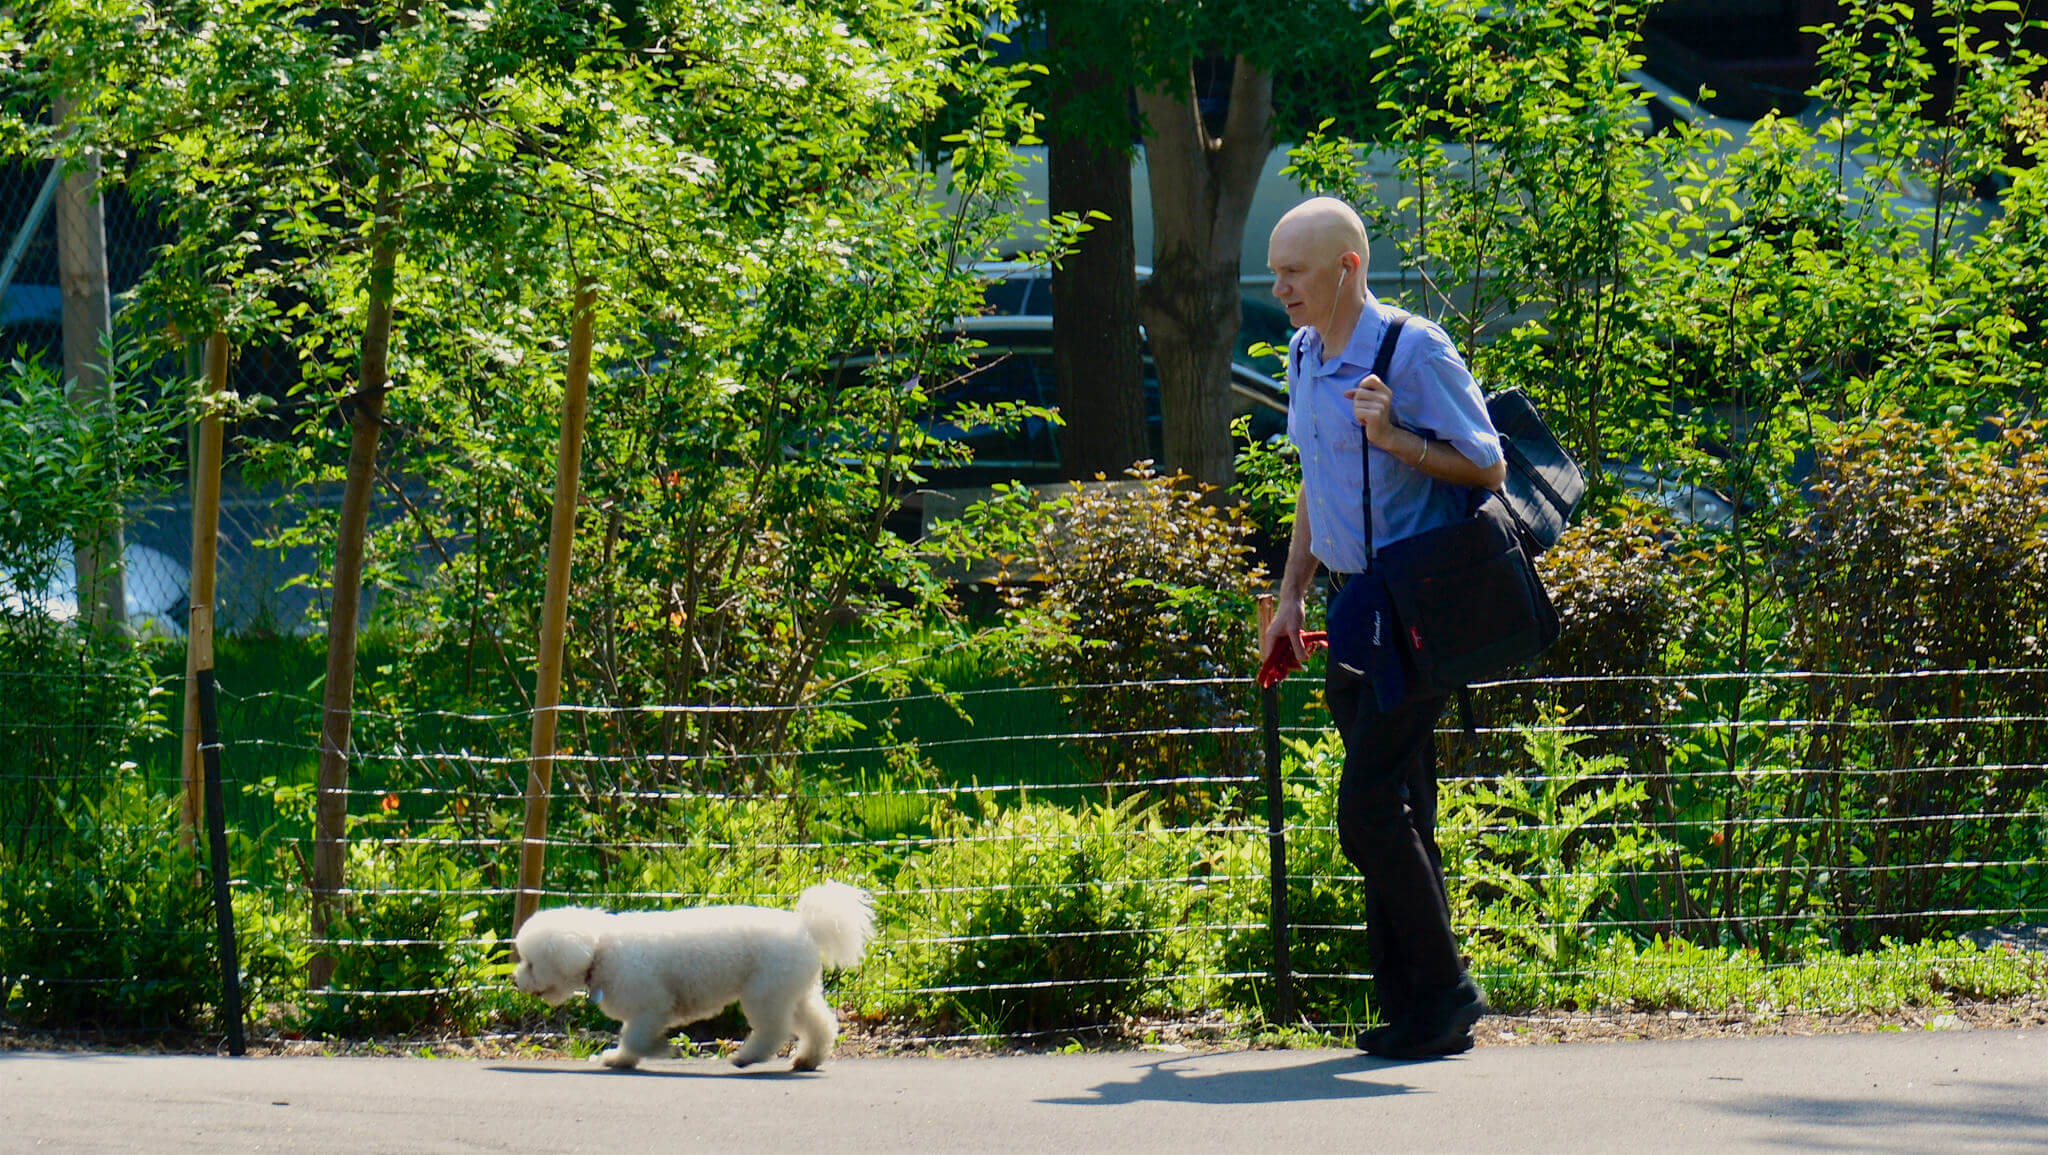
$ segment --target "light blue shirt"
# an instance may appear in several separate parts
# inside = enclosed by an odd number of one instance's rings
[[[1388,322],[1388,309],[1369,294],[1348,344],[1327,359],[1320,334],[1311,326],[1297,330],[1290,342],[1288,437],[1299,448],[1312,554],[1330,570],[1352,574],[1367,569],[1360,453],[1368,446],[1346,393],[1369,375]],[[1421,435],[1449,444],[1482,469],[1502,460],[1502,448],[1480,390],[1448,335],[1437,324],[1413,315],[1404,326],[1387,374],[1397,423]],[[1370,455],[1374,540],[1379,547],[1467,516],[1468,490],[1430,477],[1387,452],[1375,449]]]

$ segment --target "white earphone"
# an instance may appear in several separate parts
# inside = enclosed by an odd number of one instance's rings
[[[1340,265],[1340,277],[1335,292],[1340,293],[1352,269]],[[1341,298],[1332,302],[1330,322],[1326,322],[1324,327],[1326,332],[1329,325],[1333,321],[1337,311],[1341,306]]]

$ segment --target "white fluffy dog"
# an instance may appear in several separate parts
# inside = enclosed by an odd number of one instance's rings
[[[572,907],[536,912],[520,929],[515,940],[517,988],[557,1006],[585,988],[604,1014],[623,1023],[619,1044],[597,1057],[608,1067],[633,1068],[645,1057],[668,1057],[667,1033],[673,1027],[707,1018],[738,1000],[751,1031],[732,1061],[742,1068],[771,1058],[794,1033],[793,1070],[814,1070],[827,1057],[837,1035],[838,1019],[824,999],[821,984],[822,968],[857,964],[874,932],[871,897],[855,887],[830,881],[803,891],[793,912],[754,906],[718,906],[666,911],[619,913]]]

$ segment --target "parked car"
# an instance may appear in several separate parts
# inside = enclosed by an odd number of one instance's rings
[[[1051,316],[1054,312],[1050,270],[1043,266],[1020,262],[994,262],[978,265],[976,270],[989,279],[984,294],[990,316]],[[1283,357],[1277,354],[1255,356],[1250,350],[1261,343],[1284,349],[1294,326],[1268,289],[1253,287],[1241,292],[1241,321],[1233,353],[1234,361],[1269,377],[1283,369]],[[1136,279],[1142,283],[1152,275],[1149,266],[1135,266]]]
[[[1732,501],[1722,494],[1702,486],[1670,479],[1633,462],[1608,463],[1605,470],[1631,495],[1666,509],[1680,521],[1722,530],[1733,524],[1736,509]]]
[[[923,481],[905,497],[889,528],[907,539],[918,539],[934,517],[943,517],[988,494],[994,484],[1056,485],[1062,478],[1057,425],[1041,416],[1002,426],[969,423],[962,413],[968,407],[1012,402],[1056,410],[1058,395],[1052,352],[1052,318],[1045,314],[999,314],[960,318],[954,325],[958,336],[977,343],[964,366],[933,392],[935,406],[921,421],[932,435],[970,445],[973,459],[965,465],[927,461],[918,469]],[[1288,399],[1279,383],[1251,366],[1233,361],[1230,380],[1234,416],[1249,416],[1251,436],[1263,440],[1284,437]],[[1163,431],[1158,380],[1150,353],[1145,351],[1143,384],[1149,454],[1156,459],[1162,454]],[[873,358],[850,357],[845,372],[872,372]]]

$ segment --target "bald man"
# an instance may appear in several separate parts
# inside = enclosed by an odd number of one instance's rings
[[[1293,646],[1297,662],[1306,657],[1300,640],[1306,593],[1319,565],[1330,569],[1332,594],[1369,567],[1363,470],[1370,468],[1372,546],[1384,545],[1467,516],[1471,488],[1498,489],[1506,478],[1503,453],[1480,391],[1445,331],[1420,317],[1406,320],[1384,381],[1370,371],[1395,311],[1377,301],[1366,287],[1368,241],[1361,218],[1343,201],[1319,196],[1293,208],[1275,226],[1268,246],[1275,293],[1297,327],[1289,347],[1289,438],[1301,450],[1302,478],[1277,613],[1262,643],[1262,653]],[[1465,973],[1452,929],[1434,829],[1436,807],[1435,728],[1448,698],[1413,694],[1390,710],[1381,710],[1371,681],[1330,662],[1324,695],[1346,751],[1339,791],[1338,828],[1342,850],[1365,878],[1367,933],[1382,1024],[1361,1038],[1366,1051],[1391,1058],[1420,1059],[1460,1053],[1471,1046],[1470,1027],[1488,1009],[1480,990]]]

